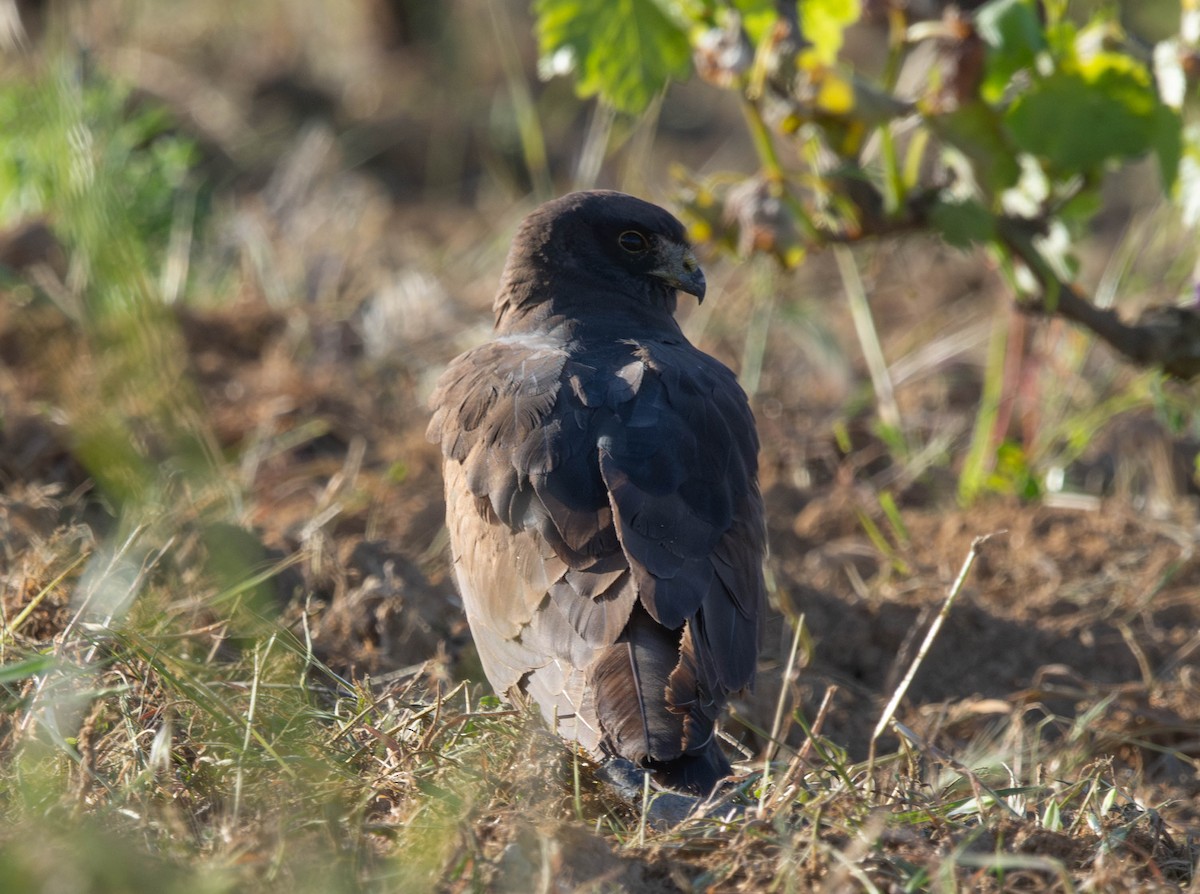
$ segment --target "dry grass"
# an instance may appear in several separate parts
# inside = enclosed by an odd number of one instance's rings
[[[226,4],[240,32],[223,50],[229,66],[207,77],[204,61],[224,37],[194,9],[168,29],[152,9],[95,28],[105,66],[154,81],[178,113],[189,83],[220,95],[187,124],[216,160],[260,174],[254,183],[205,192],[192,178],[152,189],[171,158],[136,172],[147,214],[129,208],[126,168],[99,163],[81,193],[56,156],[38,214],[59,234],[0,285],[0,891],[368,891],[1195,891],[1200,829],[1199,563],[1186,467],[1194,392],[1127,371],[1073,332],[1051,324],[1027,334],[1030,361],[1023,384],[1027,461],[1104,483],[1075,493],[1082,510],[1000,498],[1029,469],[997,469],[989,500],[965,511],[954,500],[977,401],[999,287],[978,272],[981,262],[925,245],[865,249],[855,260],[875,319],[873,374],[891,377],[890,427],[873,429],[851,313],[823,296],[837,276],[831,258],[814,258],[797,279],[713,261],[714,300],[687,320],[688,332],[709,350],[752,373],[771,526],[773,601],[757,691],[736,703],[729,729],[747,758],[722,810],[664,831],[594,781],[593,768],[523,712],[500,705],[484,688],[445,566],[437,456],[423,440],[425,394],[441,362],[480,336],[507,237],[531,197],[504,198],[512,184],[498,138],[420,170],[492,183],[466,203],[390,192],[353,160],[355,145],[319,127],[299,131],[256,118],[249,88],[297,57],[379,121],[418,95],[425,80],[404,53],[380,54],[359,7],[325,37]],[[33,122],[52,151],[69,145],[73,125],[139,160],[146,146],[119,135],[123,100],[83,115],[62,79],[29,77],[47,115]],[[1187,272],[1149,277],[1169,248],[1162,228],[1141,254],[1122,248],[1122,278],[1166,291]],[[919,648],[974,538],[1004,529],[982,552],[927,652]],[[552,156],[571,107],[537,96]],[[379,65],[395,76],[398,96],[370,97],[359,76]],[[498,64],[475,60],[457,77],[504,85]],[[415,127],[470,132],[421,104]],[[42,62],[26,60],[9,71],[26,78]],[[280,159],[259,158],[263,145],[283,146]]]
[[[729,809],[666,831],[649,830],[632,810],[592,782],[592,769],[519,711],[505,710],[467,684],[445,685],[428,664],[377,682],[347,683],[323,666],[297,634],[260,614],[239,592],[223,591],[185,558],[202,552],[197,532],[179,531],[164,545],[147,529],[133,533],[118,554],[92,548],[79,560],[84,531],[67,529],[21,554],[25,598],[6,601],[3,792],[7,831],[0,841],[0,880],[7,890],[361,890],[1099,890],[1178,890],[1189,885],[1197,852],[1188,835],[1139,798],[1140,777],[1117,768],[1120,749],[1149,746],[1145,730],[1091,735],[1107,705],[1073,722],[1051,716],[1029,725],[1021,715],[997,716],[953,756],[904,729],[901,749],[856,763],[813,728],[797,751],[782,745],[766,784],[757,763],[730,796]],[[128,605],[127,616],[97,615],[101,597]],[[19,629],[12,612],[42,596]],[[19,572],[10,565],[4,581],[11,597]],[[1182,749],[1155,748],[1190,764]]]

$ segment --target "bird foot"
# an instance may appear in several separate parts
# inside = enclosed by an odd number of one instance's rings
[[[650,779],[647,799],[647,770],[626,759],[614,757],[606,760],[597,768],[596,775],[615,794],[623,801],[640,812],[644,806],[647,825],[658,831],[665,831],[678,825],[688,818],[724,815],[740,808],[731,804],[725,786],[720,787],[705,799],[665,789]]]
[[[665,790],[650,780],[648,799],[646,777],[649,772],[626,759],[613,757],[604,761],[597,770],[596,775],[604,783],[622,800],[639,811],[644,807],[647,824],[658,831],[674,827],[687,818],[701,801],[695,797]]]

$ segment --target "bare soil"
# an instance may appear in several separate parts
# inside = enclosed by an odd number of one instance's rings
[[[977,538],[987,536],[961,595],[909,690],[898,717],[927,742],[954,754],[1000,720],[1051,724],[1059,736],[1086,735],[1108,745],[1112,760],[1161,790],[1164,814],[1194,829],[1200,817],[1200,790],[1194,760],[1200,760],[1200,561],[1194,551],[1194,498],[1177,492],[1168,513],[1147,511],[1145,493],[1081,495],[1071,507],[992,496],[965,510],[955,503],[951,470],[936,468],[896,487],[903,527],[897,530],[881,509],[879,482],[896,481],[897,464],[867,428],[851,421],[851,450],[843,451],[830,430],[837,408],[797,396],[779,370],[806,364],[780,351],[755,400],[763,437],[763,484],[769,516],[773,601],[756,689],[735,704],[729,732],[758,757],[778,701],[793,628],[782,620],[802,618],[810,641],[785,698],[810,719],[828,688],[837,687],[822,733],[857,758],[866,756],[873,728]],[[427,662],[432,677],[481,679],[457,596],[448,577],[438,454],[424,439],[426,393],[436,370],[464,343],[486,332],[486,285],[458,283],[465,293],[413,337],[400,328],[393,349],[371,355],[362,309],[340,317],[300,305],[275,310],[261,295],[249,294],[223,307],[178,312],[190,368],[218,443],[229,456],[252,456],[245,530],[272,557],[307,556],[275,579],[279,610],[287,618],[305,608],[318,655],[346,678],[379,677]],[[17,307],[0,303],[0,482],[0,524],[7,563],[64,532],[66,522],[91,517],[102,529],[105,513],[88,499],[89,480],[73,456],[69,430],[44,410],[56,400],[55,370],[45,361],[77,351],[78,334],[52,306]],[[28,634],[51,636],[66,620],[66,607],[50,600]],[[416,317],[447,293],[429,284],[401,310]],[[718,324],[701,334],[710,349],[736,362]],[[28,579],[25,592],[5,592],[9,617],[46,581]],[[944,417],[969,411],[972,389],[968,382]],[[461,224],[462,211],[433,209],[445,228]],[[494,280],[500,255],[495,251],[478,280]],[[786,739],[797,745],[804,737],[794,723]]]
[[[796,748],[807,738],[794,712],[811,724],[829,695],[819,734],[855,761],[870,753],[872,732],[977,539],[986,537],[959,597],[896,713],[924,756],[937,749],[968,766],[985,763],[988,744],[1037,728],[1048,740],[1077,741],[1163,823],[1156,838],[1139,825],[1127,840],[1146,885],[1169,891],[1190,879],[1200,825],[1200,595],[1195,444],[1173,435],[1148,409],[1094,416],[1083,451],[1064,465],[1065,491],[1025,502],[997,487],[964,509],[955,490],[980,402],[987,342],[994,325],[1009,325],[1014,344],[1004,435],[1031,444],[1052,422],[1049,399],[1071,391],[1077,407],[1102,402],[1135,374],[1059,323],[1021,318],[984,258],[916,240],[856,250],[910,442],[907,455],[879,431],[868,379],[832,259],[816,255],[791,277],[725,259],[707,259],[711,295],[701,309],[685,309],[685,329],[701,347],[753,378],[771,551],[772,603],[755,690],[734,702],[726,731],[758,762],[782,698],[784,741]],[[479,134],[503,75],[489,53],[449,63],[399,26],[371,31],[360,56],[332,48],[349,73],[390,84],[372,121],[359,120],[287,66],[323,45],[324,35],[280,36],[265,55],[255,39],[238,40],[210,57],[200,36],[156,34],[185,80],[140,86],[182,110],[193,77],[228,94],[276,142],[197,127],[213,172],[236,168],[208,264],[196,279],[218,284],[172,312],[205,427],[226,463],[231,489],[244,494],[242,517],[212,541],[258,567],[279,566],[270,588],[278,616],[311,635],[317,655],[344,678],[381,686],[419,674],[430,686],[483,678],[449,573],[438,452],[424,440],[430,385],[451,356],[487,337],[491,297],[515,223],[531,207],[517,149],[498,150]],[[21,629],[30,642],[52,642],[74,612],[44,557],[108,537],[117,522],[83,465],[65,407],[78,398],[79,358],[95,348],[53,302],[27,284],[39,263],[62,276],[66,260],[41,220],[0,235],[0,261],[16,278],[0,282],[0,575],[5,618],[47,593]],[[605,885],[640,891],[762,890],[785,859],[750,821],[721,846],[705,837],[634,851],[573,822],[510,812],[473,817],[470,835],[508,891],[533,890],[532,880],[549,865],[562,890]],[[712,113],[704,86],[672,92],[647,170],[631,175],[648,197],[669,204],[669,164],[745,167],[736,110]],[[973,852],[1054,857],[1069,869],[1087,865],[1103,890],[1097,834],[1016,821],[993,823],[968,845]],[[883,852],[899,863],[929,867],[964,843],[934,826],[883,831]],[[558,81],[561,113],[546,120],[553,169],[566,170],[589,123]],[[837,891],[846,879],[826,864],[792,866],[795,882]],[[1027,754],[1046,785],[1069,785],[1088,773]],[[1004,890],[1055,890],[1043,869],[1012,871]],[[472,6],[455,26],[491,47],[495,34]],[[558,760],[545,738],[529,737],[530,762]],[[1142,266],[1167,270],[1163,247],[1148,243]],[[534,83],[528,23],[519,18],[522,54]],[[794,630],[804,621],[798,665],[786,674]],[[424,4],[371,4],[407,10],[417,29]],[[890,729],[876,747],[883,754],[902,744]],[[455,157],[439,168],[437,146],[461,149]],[[981,872],[975,890],[1002,889]],[[251,144],[258,155],[234,159],[233,149]],[[854,859],[854,841],[829,842]],[[770,301],[752,294],[768,278]],[[328,128],[357,135],[339,143]]]

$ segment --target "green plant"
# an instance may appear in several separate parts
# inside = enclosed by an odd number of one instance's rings
[[[185,285],[167,271],[187,269],[185,241],[172,238],[177,229],[193,229],[202,210],[192,168],[197,157],[193,142],[172,132],[171,118],[160,105],[135,102],[126,88],[100,75],[85,74],[61,60],[56,67],[16,74],[0,90],[0,219],[45,217],[70,258],[68,275],[47,292],[72,324],[66,368],[54,370],[55,401],[68,417],[75,457],[89,470],[117,510],[132,504],[143,510],[171,502],[163,495],[180,486],[209,489],[221,464],[185,368],[179,326],[168,305]]]
[[[669,81],[697,74],[714,87],[737,94],[761,166],[752,173],[681,179],[681,199],[697,237],[745,254],[768,254],[793,267],[814,250],[880,237],[927,232],[956,247],[985,246],[1005,273],[1020,308],[1033,314],[1058,315],[1087,328],[1132,361],[1186,380],[1200,373],[1200,314],[1193,305],[1150,308],[1134,323],[1089,299],[1077,279],[1079,242],[1099,206],[1106,172],[1151,156],[1157,164],[1159,189],[1194,218],[1198,202],[1194,160],[1200,153],[1190,121],[1197,47],[1180,33],[1149,51],[1127,35],[1108,6],[1081,21],[1069,15],[1066,1],[992,0],[967,18],[951,9],[940,22],[908,22],[901,5],[889,6],[889,55],[876,73],[854,68],[840,52],[844,31],[861,17],[857,0],[625,0],[618,9],[595,0],[537,0],[539,46],[552,71],[573,70],[578,91],[634,115]],[[996,405],[1009,388],[1002,340],[988,369],[984,403],[960,489],[966,500],[991,485],[1029,495],[1039,491],[1038,471],[1015,467],[1028,461],[1000,448],[1006,436]],[[897,91],[899,72],[913,49],[932,44],[937,59],[910,93]],[[895,410],[872,337],[863,342],[884,423],[895,429]],[[605,38],[617,26],[635,29],[640,40],[620,42]],[[843,280],[853,273],[840,253]]]
[[[106,286],[105,277],[121,280],[128,276],[130,260],[143,270],[164,259],[172,229],[176,224],[181,200],[194,190],[192,170],[199,156],[192,140],[176,132],[172,117],[162,105],[135,101],[126,87],[97,74],[82,75],[64,65],[51,76],[10,78],[0,93],[0,222],[38,215],[48,216],[56,233],[73,249],[88,250],[94,278]],[[115,244],[136,256],[107,259]]]

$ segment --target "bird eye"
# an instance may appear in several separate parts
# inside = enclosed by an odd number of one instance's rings
[[[632,253],[640,253],[645,251],[649,247],[647,237],[640,232],[633,230],[628,230],[621,233],[618,238],[619,245],[626,251]]]

